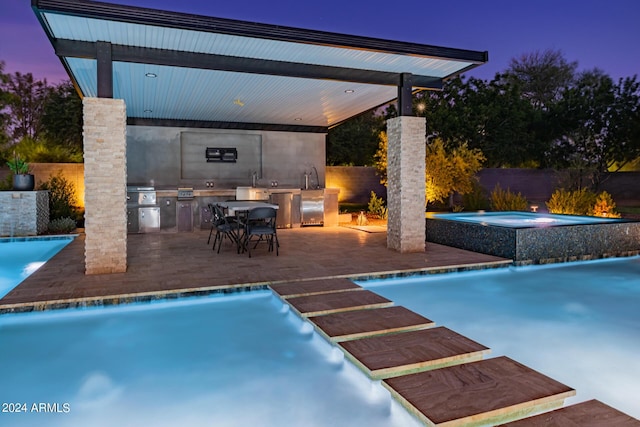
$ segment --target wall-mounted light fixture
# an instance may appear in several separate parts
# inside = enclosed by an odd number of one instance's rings
[[[157,76],[157,74],[150,72],[149,72],[145,74],[146,77],[151,78],[156,78]]]

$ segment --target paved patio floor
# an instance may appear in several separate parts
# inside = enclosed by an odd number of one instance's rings
[[[12,291],[0,300],[0,312],[26,311],[87,305],[97,305],[218,292],[230,288],[262,286],[277,283],[339,277],[360,278],[404,274],[415,272],[439,272],[511,264],[510,260],[430,243],[426,243],[426,253],[403,254],[387,249],[385,232],[369,232],[343,227],[306,227],[279,230],[280,254],[269,253],[265,246],[259,246],[249,259],[246,254],[237,254],[234,246],[225,240],[219,255],[207,244],[208,230],[197,230],[191,233],[173,233],[133,234],[128,236],[128,269],[126,273],[98,275],[84,275],[84,238],[82,234]]]

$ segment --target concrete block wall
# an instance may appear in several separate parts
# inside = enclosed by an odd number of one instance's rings
[[[85,217],[85,264],[86,274],[96,274],[125,272],[127,268],[126,164],[126,106],[122,100],[102,98],[91,98],[85,97],[83,101],[84,115],[84,124],[83,133],[84,137]]]
[[[48,228],[49,216],[48,191],[5,191],[0,193],[0,236],[4,237],[33,236],[46,232]]]
[[[30,163],[30,167],[31,173],[35,175],[36,189],[44,182],[48,181],[52,177],[56,176],[60,174],[74,186],[75,192],[74,206],[84,206],[84,196],[85,192],[84,187],[84,164],[80,163]]]
[[[425,156],[426,152],[425,142],[426,120],[420,117],[401,116],[387,121],[388,146],[387,165],[388,184],[387,189],[388,222],[387,229],[387,244],[388,248],[404,253],[413,252],[424,252],[426,236],[425,223]]]
[[[319,185],[325,186],[325,133],[312,133],[222,129],[207,129],[172,127],[128,126],[127,131],[128,142],[127,149],[128,183],[135,185],[151,185],[157,188],[175,188],[179,186],[191,186],[195,188],[205,188],[206,182],[214,182],[215,188],[232,188],[251,185],[252,170],[258,173],[258,185],[269,187],[271,181],[278,181],[280,187],[302,188],[304,184],[304,174],[311,172],[313,165],[317,168]],[[236,163],[223,164],[214,162],[206,163],[205,150],[207,146],[236,147],[241,160]],[[192,153],[194,149],[200,154],[195,157],[182,155]],[[253,160],[246,164],[247,153]],[[315,172],[311,184],[316,185]]]
[[[386,200],[387,188],[380,183],[380,178],[376,173],[375,168],[363,166],[326,166],[326,188],[340,188],[339,202],[363,204],[367,204],[370,201],[371,191],[375,192],[377,197],[381,197]]]

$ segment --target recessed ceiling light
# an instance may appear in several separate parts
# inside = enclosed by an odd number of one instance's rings
[[[300,117],[298,117],[293,119],[296,121],[300,121],[304,120]]]
[[[156,78],[157,76],[157,74],[149,72],[145,74],[146,77],[151,78]]]
[[[348,93],[353,93],[356,91],[352,89],[348,89],[343,92]]]

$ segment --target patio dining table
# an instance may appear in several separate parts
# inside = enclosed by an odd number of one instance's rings
[[[244,201],[234,201],[217,202],[219,206],[227,211],[227,215],[235,217],[239,225],[242,224],[244,219],[249,211],[256,208],[265,207],[273,208],[277,210],[280,207],[276,204],[273,204],[261,201],[250,200]],[[238,245],[238,253],[243,248],[241,243],[242,241],[242,231],[245,228],[241,227],[234,228],[236,235],[236,241]]]
[[[227,210],[229,216],[234,216],[236,217],[241,216],[245,213],[255,208],[262,207],[268,207],[278,209],[278,205],[260,201],[227,201],[225,202],[219,202],[218,205]]]

